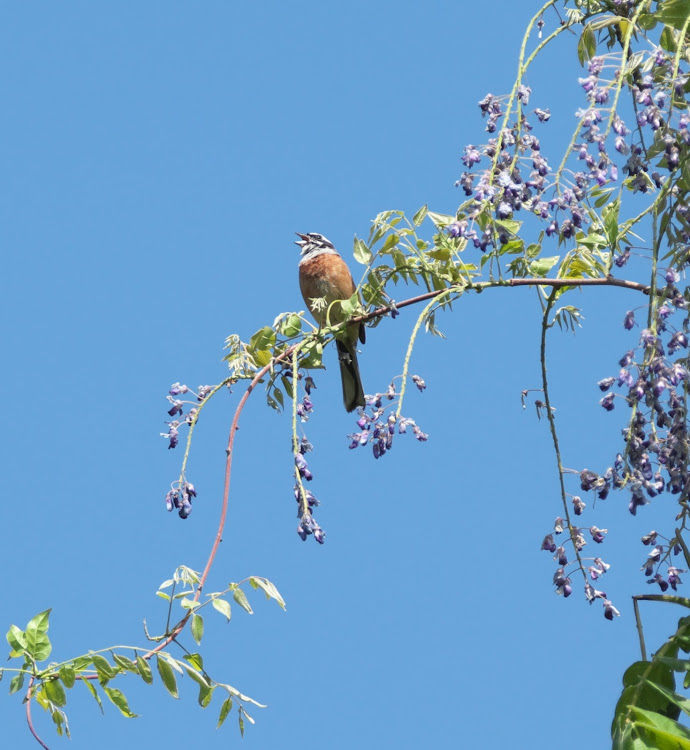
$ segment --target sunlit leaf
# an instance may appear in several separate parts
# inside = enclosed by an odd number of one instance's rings
[[[198,645],[200,644],[203,637],[204,626],[203,617],[195,613],[192,615],[191,630],[192,636]]]
[[[141,656],[137,655],[136,660],[137,669],[144,682],[148,684],[152,684],[153,680],[153,675],[149,663],[144,659]]]
[[[218,611],[226,617],[228,622],[230,621],[231,617],[231,607],[230,603],[226,600],[221,598],[214,598],[212,601],[212,606]]]
[[[219,729],[227,717],[233,706],[233,702],[232,698],[227,698],[223,703],[220,710],[217,726]]]
[[[164,685],[173,698],[179,698],[176,679],[172,668],[166,660],[157,655],[156,661],[158,671],[162,679]]]
[[[234,590],[233,595],[233,599],[246,611],[250,614],[253,614],[253,611],[246,596],[246,595],[242,589],[238,587]]]
[[[47,679],[44,683],[44,689],[46,694],[50,701],[56,705],[61,707],[66,704],[66,696],[64,688],[60,680],[58,679]]]
[[[102,688],[108,697],[118,708],[123,715],[128,718],[133,718],[138,716],[130,710],[128,703],[123,693],[119,689],[106,687]]]

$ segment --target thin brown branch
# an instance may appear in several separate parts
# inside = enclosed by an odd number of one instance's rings
[[[31,713],[31,706],[32,700],[31,695],[34,682],[34,677],[32,676],[30,680],[25,700],[26,710],[26,718],[29,729],[35,740],[46,750],[50,750],[50,749],[39,736],[34,728]]]
[[[646,294],[650,293],[649,285],[610,276],[602,278],[576,278],[572,279],[550,278],[516,278],[505,280],[497,280],[456,286],[459,294],[469,291],[483,292],[485,289],[501,287],[548,286],[555,288],[571,287],[610,286],[628,289]],[[399,309],[432,299],[447,291],[447,289],[434,290],[394,304],[377,308],[363,315],[354,317],[350,322],[364,322],[388,314],[394,309]]]

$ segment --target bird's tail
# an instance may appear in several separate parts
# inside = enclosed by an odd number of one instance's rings
[[[354,344],[350,344],[336,339],[336,343],[339,359],[342,384],[344,405],[347,411],[351,412],[358,406],[365,407],[365,400],[363,388],[359,371],[356,349]]]

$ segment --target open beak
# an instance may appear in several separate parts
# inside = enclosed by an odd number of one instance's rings
[[[299,241],[295,241],[294,245],[295,244],[302,246],[308,242],[309,240],[307,235],[296,232],[295,234],[301,238],[301,240]]]

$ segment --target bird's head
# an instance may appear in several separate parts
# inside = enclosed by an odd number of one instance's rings
[[[300,240],[294,242],[301,247],[301,255],[304,256],[312,252],[322,250],[335,250],[333,245],[324,235],[317,233],[308,233],[306,234],[296,233]]]

